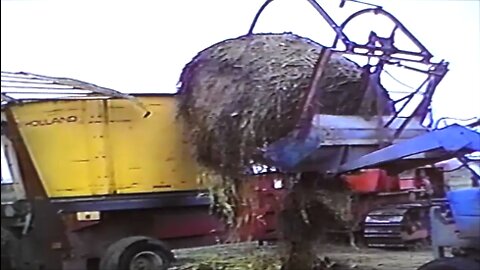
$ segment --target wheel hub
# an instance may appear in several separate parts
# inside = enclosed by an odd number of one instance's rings
[[[131,261],[130,264],[129,270],[156,270],[161,269],[162,266],[164,266],[164,262],[162,258],[156,253],[152,251],[144,251],[135,255]]]

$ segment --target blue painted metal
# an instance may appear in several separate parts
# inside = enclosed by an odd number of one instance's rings
[[[441,207],[435,206],[430,209],[431,240],[431,244],[434,258],[436,259],[446,257],[446,251],[445,253],[447,247],[454,248],[467,248],[472,251],[480,247],[480,236],[474,237],[462,237],[457,231],[456,220],[451,218],[446,217],[442,212]]]
[[[480,133],[474,131],[456,124],[441,129],[432,131],[428,133],[406,141],[392,145],[364,156],[356,160],[341,165],[336,172],[343,173],[369,167],[376,167],[390,163],[419,154],[426,154],[434,152],[441,152],[442,161],[457,157],[480,150]]]
[[[294,133],[269,145],[264,152],[264,157],[274,166],[283,170],[292,170],[299,164],[313,154],[319,148],[323,138],[320,133],[314,132],[310,132],[306,137],[302,136],[297,136]],[[296,133],[296,131],[292,132]]]
[[[316,166],[321,170],[327,170],[332,173],[343,173],[365,168],[391,166],[402,163],[403,169],[413,168],[427,164],[431,161],[436,162],[462,156],[470,152],[480,151],[480,133],[459,125],[455,124],[444,128],[425,133],[379,150],[373,151],[358,158],[345,157],[346,163],[332,166]],[[347,129],[342,133],[338,133],[333,137],[341,136],[340,140],[334,143],[328,134],[335,131],[330,131],[319,128],[313,128],[307,137],[294,135],[296,131],[282,139],[269,145],[264,151],[264,156],[272,165],[284,171],[297,171],[298,167],[305,161],[313,158],[317,162],[328,162],[334,160],[343,147],[352,143],[351,139],[356,137],[360,131]],[[319,153],[325,152],[332,157],[328,160],[318,160]],[[414,155],[420,155],[406,165],[406,161]],[[376,145],[360,145],[360,148],[372,147]]]
[[[445,257],[445,247],[465,249],[478,254],[480,250],[480,188],[470,188],[459,190],[451,191],[447,193],[448,202],[452,211],[452,217],[447,217],[443,215],[440,207],[436,206],[430,209],[431,237],[433,253],[435,259]]]

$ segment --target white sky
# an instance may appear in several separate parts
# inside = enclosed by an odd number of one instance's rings
[[[53,76],[63,76],[83,80],[125,92],[174,92],[182,68],[199,51],[219,41],[245,34],[255,13],[264,0],[186,0],[166,1],[154,0],[1,0],[1,71],[23,71]],[[437,60],[444,59],[450,62],[450,71],[438,88],[433,103],[435,118],[446,116],[465,118],[480,116],[480,0],[363,0],[382,5],[386,10],[392,13],[427,47]],[[329,46],[334,36],[323,20],[305,0],[275,0],[260,19],[256,32],[278,32],[289,31],[309,37],[322,44]],[[382,34],[390,25],[378,20],[360,20],[353,28],[353,32],[347,32],[353,40],[364,39],[371,29]],[[317,0],[330,14],[339,23],[355,10],[364,6],[349,2],[344,10],[338,8],[339,0]],[[419,84],[416,77],[399,72],[399,77],[406,83],[415,87]]]
[[[1,159],[1,179],[2,183],[5,182],[12,182],[12,176],[10,170],[7,168],[9,168],[7,160],[5,156],[5,152],[3,144],[1,146],[1,153],[0,151]]]
[[[83,80],[126,92],[174,92],[182,68],[199,51],[212,44],[227,38],[235,37],[246,33],[255,13],[264,0],[179,0],[175,1],[121,0],[110,1],[106,0],[1,0],[1,70],[6,71],[24,71],[53,76],[65,76]],[[445,59],[450,62],[450,71],[438,88],[433,104],[435,117],[448,116],[467,118],[480,115],[480,0],[371,0],[395,15],[438,59]],[[256,32],[278,32],[289,31],[309,37],[323,45],[330,45],[333,35],[323,20],[305,0],[275,0],[260,19]],[[339,0],[318,0],[339,24],[348,15],[362,6],[351,2],[343,9],[338,8]],[[373,21],[360,21],[354,28],[354,37],[364,38],[371,29],[381,33],[387,26],[384,22]],[[413,77],[402,75],[402,80],[415,87],[419,84]]]

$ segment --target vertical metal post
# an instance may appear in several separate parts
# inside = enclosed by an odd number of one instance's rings
[[[310,129],[313,116],[318,110],[316,101],[321,94],[322,90],[320,87],[320,82],[326,68],[331,57],[332,53],[331,49],[327,48],[323,48],[318,59],[314,69],[312,77],[310,83],[308,93],[305,99],[304,103],[302,107],[302,111],[296,126],[300,131],[299,136],[303,137],[307,135]]]

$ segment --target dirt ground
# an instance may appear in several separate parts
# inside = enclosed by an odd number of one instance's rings
[[[245,270],[250,270],[279,269],[278,258],[275,258],[278,250],[277,246],[259,246],[255,243],[241,243],[243,244],[221,245],[210,247],[176,250],[175,253],[178,259],[178,263],[170,269],[181,270]],[[376,270],[414,270],[426,262],[432,259],[432,255],[430,251],[410,251],[390,250],[363,248],[356,250],[352,248],[344,246],[337,246],[329,244],[319,249],[320,258],[328,257],[332,262],[336,263],[338,267],[332,266],[332,270],[339,269]],[[264,261],[266,257],[269,262],[263,264],[255,263],[260,257]]]
[[[363,248],[358,251],[348,247],[333,247],[324,253],[335,261],[335,259],[346,261],[351,265],[355,265],[360,269],[383,270],[414,270],[423,264],[433,259],[432,252],[428,250],[422,251],[385,250],[381,249]]]

